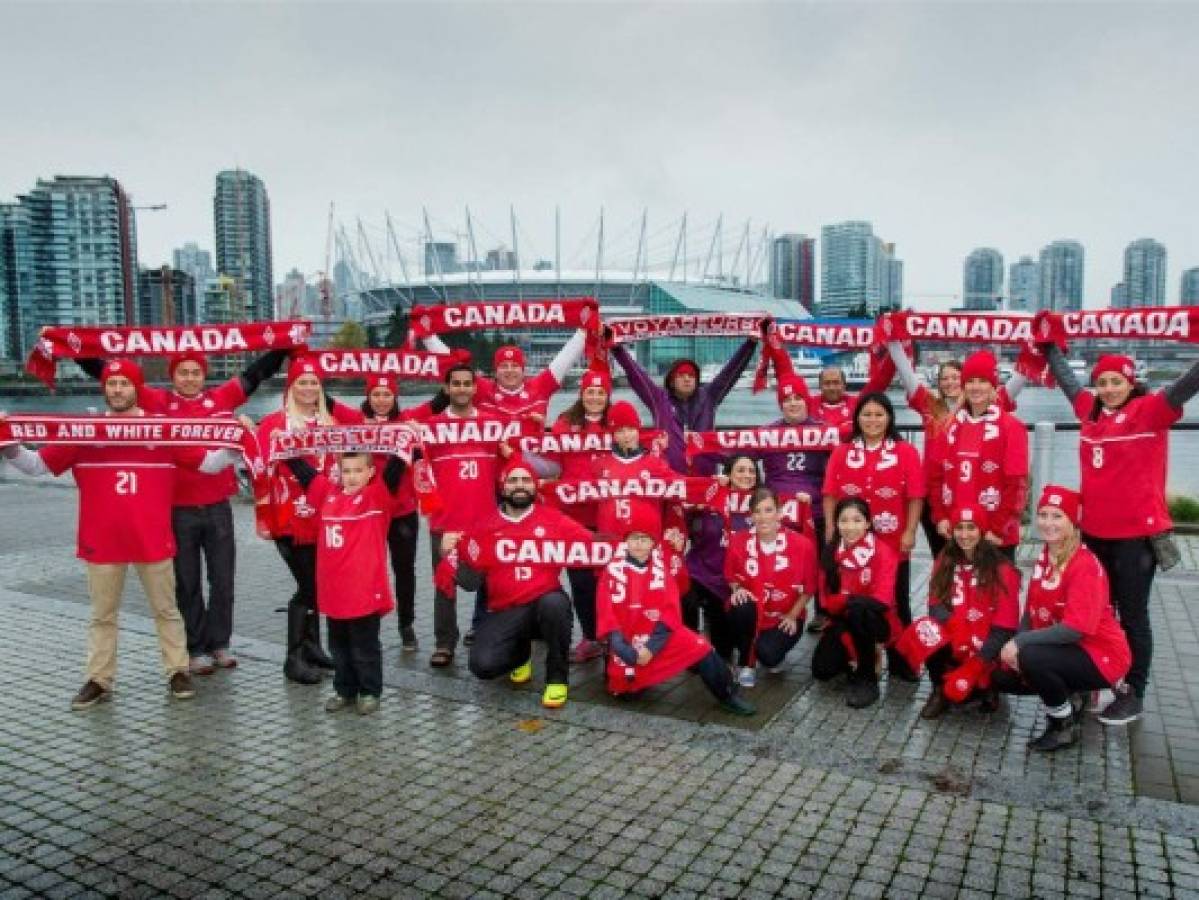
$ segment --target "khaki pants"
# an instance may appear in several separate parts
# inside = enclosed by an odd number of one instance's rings
[[[116,655],[118,635],[118,617],[128,566],[132,565],[136,570],[155,620],[164,670],[168,679],[177,672],[186,672],[189,664],[184,624],[175,600],[175,582],[172,559],[153,563],[115,564],[87,564],[88,583],[92,606],[86,678],[110,690],[116,674]]]

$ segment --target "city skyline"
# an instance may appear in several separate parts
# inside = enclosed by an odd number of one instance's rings
[[[377,6],[357,8],[181,5],[153,9],[105,4],[61,16],[52,8],[6,5],[0,14],[9,34],[22,34],[0,62],[9,83],[23,85],[0,100],[10,134],[0,146],[0,198],[13,198],[41,176],[108,173],[122,182],[137,204],[167,203],[167,210],[139,217],[140,262],[149,267],[170,261],[173,248],[211,235],[210,180],[218,170],[241,166],[261,177],[271,192],[276,271],[323,269],[328,203],[336,201],[339,217],[380,222],[384,207],[418,225],[421,206],[458,222],[466,202],[483,221],[505,223],[512,203],[530,226],[529,247],[552,248],[555,204],[582,233],[603,204],[615,223],[633,222],[644,206],[708,223],[723,209],[733,219],[813,235],[828,223],[863,218],[902,248],[908,299],[927,308],[947,308],[961,297],[961,261],[974,246],[994,246],[1012,260],[1067,236],[1087,247],[1087,304],[1101,306],[1122,275],[1122,248],[1137,235],[1150,234],[1170,249],[1167,299],[1174,302],[1182,270],[1199,264],[1199,225],[1191,213],[1199,179],[1189,158],[1198,130],[1186,85],[1199,80],[1199,62],[1186,43],[1199,20],[1194,6],[1164,6],[1148,16],[1131,6],[1048,7],[880,5],[851,9],[827,5],[664,7]],[[963,129],[956,112],[987,95],[988,128]],[[983,35],[1004,73],[976,64],[976,42],[966,35]],[[1123,64],[1114,68],[1089,50],[1117,36]],[[394,54],[393,34],[422,35]],[[571,48],[569,67],[546,48]],[[454,37],[453,65],[446,60],[448,34]]]

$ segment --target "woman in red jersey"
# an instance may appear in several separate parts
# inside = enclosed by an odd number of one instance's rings
[[[1091,372],[1092,390],[1082,389],[1062,352],[1054,345],[1043,345],[1056,379],[1081,424],[1080,445],[1080,489],[1083,512],[1081,526],[1086,546],[1097,556],[1108,577],[1112,600],[1132,650],[1132,664],[1126,683],[1117,689],[1115,701],[1099,715],[1104,724],[1126,724],[1140,717],[1154,648],[1149,613],[1149,599],[1160,553],[1176,555],[1168,533],[1173,528],[1165,497],[1169,428],[1182,418],[1184,405],[1199,389],[1199,363],[1165,389],[1150,394],[1136,379],[1133,359],[1122,355],[1101,356]]]
[[[1030,743],[1029,748],[1048,752],[1072,745],[1079,737],[1078,718],[1082,704],[1070,702],[1074,693],[1114,687],[1128,672],[1132,659],[1128,641],[1109,601],[1107,578],[1098,558],[1081,542],[1081,495],[1055,484],[1044,487],[1037,509],[1037,526],[1045,544],[1033,569],[1020,630],[1000,651],[1000,660],[1007,668],[995,673],[995,686],[1008,693],[1038,694],[1048,711],[1045,731]]]

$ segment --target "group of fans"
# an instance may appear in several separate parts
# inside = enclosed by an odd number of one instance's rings
[[[333,670],[328,710],[375,711],[382,689],[381,619],[395,607],[403,652],[414,652],[415,565],[420,513],[426,515],[434,574],[432,667],[452,666],[460,643],[458,589],[475,594],[465,635],[469,668],[479,678],[532,679],[534,640],[545,644],[544,706],[566,703],[569,666],[602,659],[611,693],[628,697],[690,669],[730,713],[755,715],[749,696],[762,668],[776,672],[807,630],[815,635],[810,671],[821,682],[844,676],[844,701],[857,709],[878,701],[880,675],[915,682],[925,669],[934,687],[920,714],[931,719],[968,700],[993,711],[999,692],[1039,695],[1047,711],[1046,727],[1030,746],[1050,751],[1076,742],[1085,693],[1110,690],[1114,699],[1098,715],[1105,724],[1124,724],[1140,716],[1153,651],[1148,602],[1155,571],[1173,552],[1165,497],[1167,433],[1199,386],[1199,364],[1163,390],[1149,394],[1126,356],[1100,356],[1084,389],[1058,347],[1038,346],[1081,423],[1080,487],[1046,486],[1035,504],[1034,527],[1043,543],[1023,593],[1015,560],[1029,490],[1028,430],[1014,415],[1023,375],[1000,385],[996,360],[986,349],[941,365],[933,389],[920,384],[905,347],[895,341],[877,354],[866,389],[852,396],[838,367],[825,368],[813,392],[765,323],[706,384],[695,361],[680,359],[658,384],[620,343],[610,350],[649,415],[613,397],[607,367],[587,368],[575,403],[548,423],[548,402],[584,353],[589,334],[578,330],[544,371],[529,375],[521,348],[509,344],[496,351],[492,378],[455,356],[435,398],[403,409],[392,377],[372,376],[360,406],[336,401],[311,356],[272,351],[225,384],[206,386],[206,357],[192,352],[171,359],[171,391],[149,387],[132,361],[84,360],[83,368],[101,381],[109,415],[229,416],[259,385],[287,364],[282,406],[254,426],[264,449],[276,433],[380,422],[409,430],[420,453],[316,453],[279,461],[271,468],[267,531],[296,585],[288,606],[286,678],[311,685]],[[2,452],[16,468],[31,475],[73,472],[81,493],[79,555],[87,563],[93,607],[86,681],[72,703],[77,710],[110,699],[116,666],[116,616],[127,565],[135,564],[155,616],[170,692],[180,699],[194,694],[192,677],[237,665],[231,651],[235,545],[230,502],[232,451],[6,445]],[[837,432],[831,446],[717,452],[701,438],[759,347],[775,371],[780,417],[762,428]],[[934,557],[925,616],[913,617],[909,560],[921,526]],[[896,374],[925,431],[920,449],[902,437],[886,390]],[[522,451],[519,436],[542,436],[579,436],[568,450],[552,442]],[[438,430],[461,437],[423,447],[421,437]],[[330,656],[321,647],[320,615],[327,617]],[[570,646],[576,618],[582,639]],[[429,350],[450,352],[434,337]]]

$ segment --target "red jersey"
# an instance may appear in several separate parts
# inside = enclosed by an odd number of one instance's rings
[[[392,498],[391,517],[396,518],[407,516],[417,510],[417,502],[414,481],[414,468],[409,464],[403,471],[399,485]],[[424,421],[433,415],[431,404],[427,402],[416,407],[400,409],[395,417],[379,416],[368,416],[364,413],[359,412],[359,421],[382,424],[388,422],[411,421]],[[374,464],[378,474],[391,458],[384,454],[374,454]]]
[[[517,563],[508,563],[498,560],[485,568],[487,608],[492,611],[525,605],[548,593],[561,589],[561,576],[564,566],[559,562],[539,562],[535,559],[524,557]],[[513,518],[501,511],[495,514],[485,532],[490,543],[503,539],[518,542],[525,539],[554,539],[591,541],[592,535],[588,530],[558,510],[536,502],[521,519]],[[479,542],[468,531],[460,545],[460,558],[471,567],[479,566],[485,554]],[[475,508],[471,513],[472,522],[478,523],[479,511]],[[493,499],[489,509],[496,510]]]
[[[139,405],[149,413],[188,418],[232,417],[233,411],[246,402],[247,396],[238,376],[212,389],[206,389],[193,398],[186,398],[174,392],[159,388],[145,387],[139,391]],[[173,506],[206,506],[220,502],[237,493],[237,482],[233,466],[212,475],[184,468],[177,472]]]
[[[540,420],[528,422],[532,433],[542,432],[550,398],[560,388],[560,383],[551,370],[546,368],[532,378],[527,378],[519,388],[512,390],[503,387],[495,380],[481,376],[476,378],[475,406],[481,411],[508,420],[528,420],[530,416],[539,416]]]
[[[574,453],[546,454],[548,458],[558,463],[561,467],[560,480],[586,480],[594,475],[596,463],[609,454],[608,450],[586,453]],[[553,425],[551,430],[553,434],[591,434],[604,435],[610,430],[600,422],[589,420],[580,426],[574,425],[561,416]],[[592,529],[596,528],[596,503],[586,503],[559,507],[577,521]]]
[[[1048,547],[1043,548],[1033,570],[1026,601],[1026,608],[1029,627],[1034,630],[1061,623],[1079,632],[1082,636],[1079,644],[1111,685],[1126,675],[1131,666],[1131,653],[1126,636],[1114,613],[1109,596],[1108,580],[1100,562],[1087,547],[1079,546],[1060,574],[1050,566]]]
[[[597,633],[603,639],[617,631],[635,650],[645,647],[659,624],[668,630],[670,636],[647,665],[629,665],[614,652],[610,652],[607,667],[609,691],[616,694],[639,691],[667,680],[696,664],[710,652],[711,646],[705,638],[685,627],[682,620],[679,587],[671,572],[671,555],[658,546],[644,565],[637,565],[626,556],[609,564],[599,578],[596,597]]]
[[[1027,431],[1020,421],[993,404],[980,418],[971,417],[964,408],[954,414],[947,431],[940,490],[930,496],[935,523],[946,520],[955,504],[978,504],[989,514],[985,529],[1000,536],[1003,546],[1017,545],[1020,539],[1020,517],[1025,503],[1029,468]]]
[[[822,495],[837,500],[847,497],[858,497],[869,505],[874,532],[895,551],[900,552],[902,531],[909,526],[907,506],[910,500],[924,497],[926,493],[924,473],[918,452],[909,442],[886,439],[874,448],[868,448],[860,437],[834,448],[826,470]]]
[[[815,594],[817,585],[818,571],[815,546],[811,540],[788,528],[781,528],[771,544],[763,544],[754,531],[733,533],[725,562],[725,578],[731,586],[740,586],[752,594],[759,610],[758,632],[777,627],[779,619],[791,610],[801,596]]]
[[[979,589],[976,570],[972,564],[955,564],[951,593],[946,599],[930,595],[928,601],[929,608],[946,605],[951,612],[946,627],[954,656],[961,663],[981,649],[992,627],[1015,630],[1019,627],[1020,607],[1019,601],[1020,573],[1013,565],[1001,564],[999,582],[986,590]]]
[[[38,452],[48,469],[56,476],[70,468],[80,493],[77,539],[77,557],[92,564],[153,563],[172,558],[176,552],[171,513],[176,480],[176,466],[195,470],[203,461],[207,452],[200,448],[158,448],[54,445],[42,447]]]
[[[842,617],[850,594],[869,596],[887,607],[886,617],[890,626],[890,642],[900,635],[902,627],[895,610],[895,583],[899,557],[886,542],[867,532],[863,538],[848,548],[841,541],[835,554],[840,576],[840,592],[829,592],[827,584],[821,587],[821,605],[827,613],[834,617]]]
[[[291,537],[297,544],[314,544],[317,540],[316,508],[308,499],[301,484],[286,465],[278,464],[270,473],[270,493],[271,513],[269,517],[270,538]],[[269,453],[271,436],[275,431],[285,431],[289,428],[286,410],[280,409],[265,416],[259,423],[257,437],[263,453]],[[336,456],[330,452],[301,457],[320,473],[335,483],[337,479]],[[361,413],[336,402],[330,412],[335,424],[355,424],[361,421]],[[317,421],[311,418],[305,427],[314,427]]]
[[[596,529],[598,533],[615,537],[623,537],[625,527],[633,520],[635,510],[644,509],[658,523],[659,529],[654,536],[660,540],[664,529],[682,524],[681,513],[674,504],[665,504],[661,500],[633,497],[598,501],[596,505]],[[662,458],[654,454],[646,452],[634,458],[621,457],[611,451],[600,456],[593,464],[593,477],[605,479],[617,479],[621,480],[658,478],[674,482],[679,476]]]
[[[354,494],[349,494],[320,475],[309,485],[308,496],[315,507],[319,536],[317,542],[317,603],[321,612],[333,619],[354,619],[374,614],[385,615],[395,607],[388,570],[387,535],[391,517],[392,497],[381,477],[377,475],[370,483]]]
[[[1182,417],[1182,411],[1170,405],[1162,392],[1131,399],[1119,410],[1102,409],[1096,421],[1090,421],[1096,396],[1090,391],[1082,391],[1075,397],[1074,410],[1081,423],[1080,444],[1080,492],[1082,496],[1082,530],[1093,537],[1113,539],[1149,536],[1172,528],[1165,497],[1169,428]]]
[[[456,442],[423,445],[422,452],[432,471],[439,495],[443,498],[444,504],[429,520],[429,530],[439,533],[468,530],[477,523],[480,510],[495,510],[496,486],[500,461],[498,454],[498,440],[487,440],[483,432],[488,424],[508,421],[476,410],[469,416],[458,416],[447,410],[426,419],[424,424],[431,429],[450,430],[461,437]]]
[[[921,385],[907,396],[908,407],[920,416],[924,435],[923,456],[926,484],[931,494],[933,483],[939,485],[941,478],[941,465],[945,455],[945,437],[953,415],[948,411],[939,418],[934,414],[935,397],[925,386]],[[1015,412],[1016,404],[1009,395],[1005,387],[1000,386],[997,393],[997,403],[1004,412]]]

